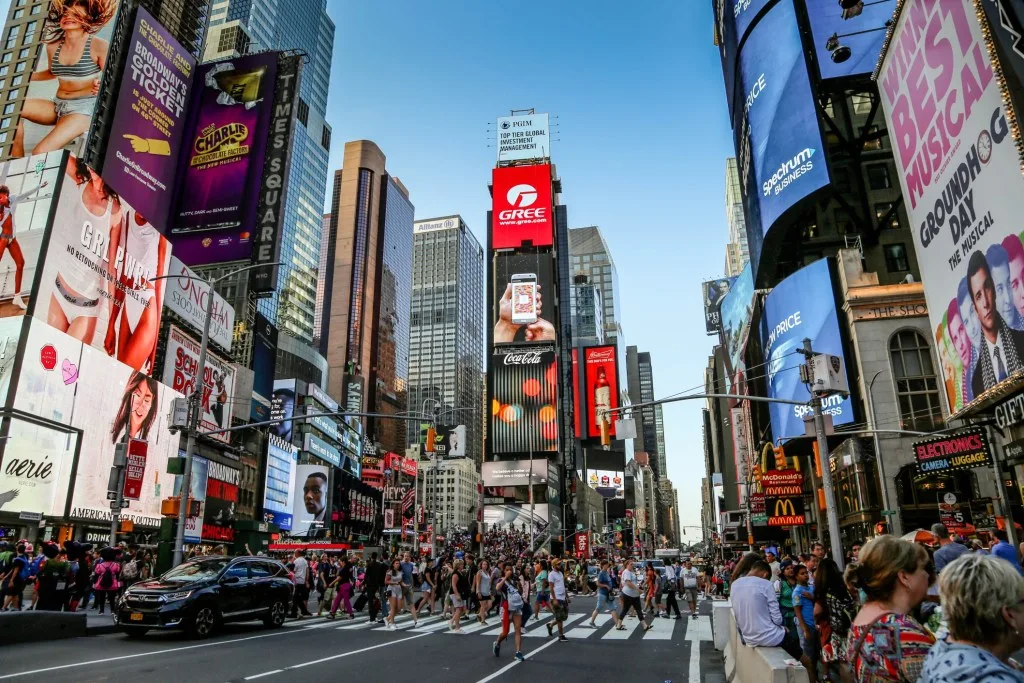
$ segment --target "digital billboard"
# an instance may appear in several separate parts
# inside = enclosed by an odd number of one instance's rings
[[[488,529],[514,528],[516,530],[529,530],[532,519],[535,532],[543,531],[548,525],[549,519],[549,507],[547,503],[538,503],[533,504],[489,505],[484,505],[484,522]]]
[[[549,253],[507,253],[497,252],[493,255],[493,267],[491,271],[494,300],[492,304],[493,341],[495,345],[513,343],[555,342],[558,338],[558,320],[554,303],[556,299],[553,272],[553,256]]]
[[[793,0],[780,0],[753,26],[739,55],[738,71],[744,99],[745,126],[738,127],[738,146],[749,142],[751,159],[741,166],[741,174],[753,174],[757,190],[756,200],[759,207],[761,234],[766,235],[779,217],[800,200],[830,183],[815,103],[811,88]]]
[[[261,422],[270,418],[270,402],[274,387],[274,377],[276,366],[276,352],[278,341],[278,328],[268,319],[257,310],[252,328],[253,340],[253,352],[250,366],[254,373],[253,392],[251,407],[251,418]]]
[[[171,245],[150,222],[111,189],[98,174],[74,155],[69,155],[42,264],[42,273],[33,313],[34,317],[143,373],[156,374],[154,369],[166,282],[162,277],[169,272]]]
[[[204,328],[208,307],[212,298],[213,311],[211,315],[210,332],[210,340],[230,352],[233,337],[235,316],[234,308],[205,282],[196,278],[196,274],[176,257],[172,255],[169,268],[169,273],[176,276],[167,280],[165,299],[166,306],[189,323],[193,331],[201,334]]]
[[[15,159],[0,164],[0,317],[23,316],[32,300],[32,291],[53,203],[53,197],[59,182],[64,154],[62,150],[42,155]]]
[[[717,335],[721,330],[721,306],[725,297],[729,292],[731,285],[735,278],[722,278],[715,280],[707,281],[702,284],[702,292],[704,304],[706,329],[708,335]]]
[[[202,539],[203,522],[205,511],[209,465],[209,461],[205,458],[194,454],[190,482],[190,497],[200,503],[199,512],[196,516],[189,515],[186,520],[184,539],[187,543],[199,543]],[[176,498],[180,496],[183,476],[175,476],[173,494]],[[184,458],[187,454],[179,449],[179,457]]]
[[[523,246],[549,246],[553,244],[553,215],[551,165],[536,165],[494,168],[492,177],[493,214],[492,219],[491,249],[519,248]]]
[[[292,536],[318,536],[324,533],[327,520],[328,472],[328,467],[319,465],[297,465],[294,483],[292,522]]]
[[[3,467],[0,471],[0,512],[17,514],[23,511],[41,513],[48,516],[64,516],[74,459],[79,445],[78,435],[70,428],[64,429],[12,416],[7,438],[4,443]]]
[[[544,114],[525,114],[497,118],[497,163],[550,158],[549,115]]]
[[[722,345],[725,349],[727,362],[726,385],[729,393],[735,393],[737,383],[741,380],[745,368],[743,357],[749,333],[750,324],[753,311],[754,295],[751,266],[749,262],[733,283],[729,293],[723,300],[721,307],[722,328],[721,333]]]
[[[292,444],[295,433],[295,422],[291,419],[294,417],[299,398],[296,379],[285,379],[273,381],[273,392],[271,400],[270,419],[279,421],[269,427],[269,432]]]
[[[466,457],[466,425],[448,426],[438,425],[436,430],[435,449],[436,453],[441,456],[447,458]]]
[[[821,78],[828,79],[874,73],[886,35],[886,23],[892,16],[898,0],[870,0],[864,3],[859,14],[847,13],[850,18],[844,18],[844,9],[835,0],[805,0],[808,15],[810,22],[813,42]],[[837,46],[829,46],[829,37],[837,35],[839,42]]]
[[[36,34],[42,45],[32,74],[27,78],[28,86],[10,153],[12,159],[66,149],[78,153],[91,125],[107,63],[107,58],[119,3],[115,0],[91,0],[87,2],[69,2],[65,0],[51,0],[40,31]],[[25,53],[37,50],[38,41],[20,46]],[[10,46],[11,33],[7,37]]]
[[[251,260],[253,235],[264,167],[263,163],[273,100],[278,52],[267,52],[223,61],[202,64],[197,68],[186,138],[187,147],[182,157],[177,185],[177,211],[171,222],[175,252],[185,264],[194,265],[223,261]]]
[[[484,487],[499,487],[522,486],[546,484],[548,479],[548,459],[535,458],[531,460],[518,460],[484,461],[481,466],[481,479]]]
[[[234,524],[239,497],[240,472],[238,468],[215,461],[209,461],[207,468],[207,488],[203,514],[202,535],[203,541],[222,542],[233,542],[235,534]]]
[[[954,414],[962,412],[1024,370],[1024,298],[1012,284],[1024,271],[1020,218],[1024,213],[1024,180],[1009,118],[973,1],[957,0],[940,4],[916,0],[903,3],[877,77],[906,210],[915,229],[911,231],[925,292],[931,327],[939,338],[948,334],[958,354],[941,365],[946,387],[958,392],[947,400]],[[920,26],[927,26],[930,40],[920,40]]]
[[[555,350],[527,347],[496,349],[492,355],[490,368],[491,428],[488,434],[490,441],[490,452],[495,454],[552,451],[558,450],[557,389],[558,379],[556,355]]]
[[[205,362],[199,429],[201,433],[226,429],[230,427],[234,398],[234,366],[208,351]],[[199,343],[183,332],[179,327],[172,325],[169,329],[162,377],[164,382],[174,390],[187,396],[195,393],[200,352]],[[210,436],[225,443],[230,443],[230,431]]]
[[[169,387],[92,347],[37,320],[31,320],[14,408],[56,425],[61,424],[81,431],[79,455],[70,479],[74,481],[70,517],[110,523],[110,510],[107,495],[108,476],[117,442],[128,437],[148,441],[148,454],[140,500],[131,502],[121,517],[147,527],[160,526],[160,501],[173,492],[173,475],[167,474],[167,460],[178,455],[179,436],[168,431],[168,419],[172,400],[182,396]],[[63,468],[72,464],[67,455],[67,440],[50,442],[61,454],[52,460]],[[54,493],[54,500],[63,501],[68,494],[65,481]]]
[[[625,491],[624,482],[624,473],[621,471],[615,471],[588,469],[586,473],[588,486],[593,489],[606,498],[624,498]]]
[[[128,59],[123,72],[102,168],[105,178],[118,193],[163,233],[167,232],[179,156],[182,145],[196,59],[141,5],[137,11],[135,25],[127,46]]]
[[[843,358],[843,348],[828,259],[821,259],[797,271],[780,282],[765,298],[760,330],[763,353],[768,362],[767,379],[769,397],[808,402],[811,397],[806,385],[801,381],[799,367],[807,361],[799,352],[805,338],[810,338],[813,351]],[[811,407],[771,403],[769,409],[774,438],[801,436],[805,433],[803,419],[811,415]],[[837,394],[823,399],[823,412],[831,416],[835,426],[853,423],[853,401]]]
[[[616,346],[592,346],[584,349],[588,434],[592,438],[601,437],[605,430],[609,436],[614,436],[614,424],[613,417],[607,411],[619,408],[619,394],[617,356]]]

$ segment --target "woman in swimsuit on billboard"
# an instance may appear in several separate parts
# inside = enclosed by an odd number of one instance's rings
[[[115,273],[112,269],[117,262],[116,248],[121,227],[122,212],[119,198],[108,185],[83,162],[71,155],[66,167],[66,175],[76,186],[63,189],[52,229],[51,245],[62,245],[52,253],[57,262],[57,273],[49,304],[48,324],[91,346],[99,316],[112,292]],[[106,245],[105,262],[103,255],[90,252],[81,244],[83,228],[87,223],[93,226],[94,242]],[[89,256],[95,260],[93,265],[101,266],[108,271],[107,275],[79,261],[74,252]]]
[[[153,225],[140,214],[124,204],[124,218],[121,222],[121,229],[112,234],[114,253],[125,253],[118,267],[120,277],[114,287],[114,303],[104,342],[105,352],[136,370],[152,373],[155,360],[162,302],[162,289],[154,279],[165,274],[165,266],[168,262],[168,244]]]
[[[106,64],[109,42],[94,35],[111,21],[117,9],[117,0],[51,0],[47,17],[42,30],[42,37],[46,50],[46,68],[32,73],[29,81],[58,79],[58,87],[53,100],[36,97],[27,98],[24,102],[11,153],[14,158],[25,157],[24,120],[52,128],[32,150],[32,155],[58,150],[87,132],[95,108],[101,76]]]

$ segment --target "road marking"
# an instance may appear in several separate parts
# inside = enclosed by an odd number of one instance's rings
[[[594,622],[598,628],[592,628],[588,625],[572,629],[565,634],[567,638],[574,639],[585,639],[597,634],[600,629],[612,619],[612,616],[607,614],[599,614]]]
[[[529,631],[523,633],[523,637],[542,637],[547,638],[548,636],[546,625],[543,624]],[[563,633],[566,627],[585,618],[588,614],[584,614],[570,615],[568,619],[563,622]],[[553,622],[549,622],[552,627],[552,633],[557,635],[557,625]]]
[[[627,640],[645,621],[638,619],[634,622],[624,620],[623,624],[624,630],[618,630],[613,627],[613,628],[601,638],[604,640]]]
[[[477,683],[487,683],[501,675],[522,662],[515,660],[514,661],[490,675],[476,682]],[[524,659],[528,659],[543,650],[558,642],[557,639],[546,643],[524,655]]]
[[[686,640],[690,641],[691,648],[690,653],[688,679],[689,683],[701,683],[700,668],[700,651],[699,649],[701,640],[711,640],[710,620],[706,620],[699,618],[691,621],[687,627]]]
[[[671,640],[677,620],[657,618],[652,621],[651,628],[644,635],[644,640]]]
[[[264,634],[229,640],[212,642],[153,651],[105,658],[74,663],[54,666],[33,670],[8,674],[0,675],[0,680],[4,680],[78,667],[139,658],[148,656],[165,654],[236,643],[279,636],[304,633],[304,629],[291,628]]]
[[[274,670],[250,676],[243,678],[243,680],[252,680],[260,678],[266,676],[273,675],[279,673],[283,673],[283,669]]]

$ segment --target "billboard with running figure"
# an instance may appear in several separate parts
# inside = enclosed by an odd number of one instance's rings
[[[1024,378],[1024,295],[1013,282],[1020,281],[1024,263],[1020,218],[1024,215],[1024,180],[1012,112],[1007,110],[997,74],[998,64],[993,62],[975,1],[955,0],[939,3],[922,0],[907,0],[901,7],[876,76],[906,209],[915,229],[911,231],[926,297],[930,322],[936,338],[950,337],[957,354],[941,363],[950,407],[955,416],[980,406]]]

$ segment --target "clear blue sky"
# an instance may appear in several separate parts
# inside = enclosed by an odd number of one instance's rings
[[[719,56],[714,45],[710,0],[627,3],[611,1],[532,3],[457,0],[370,2],[328,0],[336,31],[328,120],[333,127],[332,170],[340,166],[344,141],[363,138],[375,141],[387,156],[388,169],[408,187],[419,219],[459,212],[485,245],[484,225],[489,202],[487,187],[495,156],[492,136],[494,119],[511,109],[533,107],[557,118],[559,132],[552,149],[572,227],[599,225],[610,247],[619,273],[622,321],[627,343],[652,353],[656,394],[661,397],[703,384],[703,369],[714,340],[704,334],[700,281],[723,275],[725,246],[724,165],[732,151]],[[701,400],[665,406],[669,474],[678,489],[684,524],[699,524],[702,471]]]

